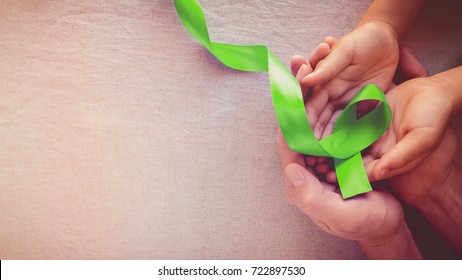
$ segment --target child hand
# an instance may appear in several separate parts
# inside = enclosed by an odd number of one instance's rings
[[[324,47],[318,47],[317,52],[310,56],[310,64],[315,67],[312,73],[302,75],[300,82],[303,88],[314,87],[313,93],[306,103],[309,119],[316,136],[320,138],[323,130],[335,110],[343,108],[366,84],[375,84],[385,92],[388,88],[394,75],[398,63],[399,53],[398,44],[393,32],[386,24],[377,22],[368,22],[333,43],[328,51],[324,50],[332,44],[332,39],[327,40]],[[297,63],[292,63],[292,68],[296,68]],[[301,59],[296,57],[295,61]]]
[[[398,175],[410,170],[415,167],[432,153],[438,147],[442,140],[446,129],[452,116],[454,108],[454,102],[447,93],[447,89],[439,82],[433,78],[429,77],[410,80],[396,87],[387,93],[387,98],[392,111],[393,116],[391,124],[385,133],[370,149],[370,154],[374,159],[366,165],[366,169],[369,171],[370,179],[375,180],[383,179]]]

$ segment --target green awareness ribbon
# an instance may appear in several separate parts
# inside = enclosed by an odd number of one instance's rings
[[[318,141],[315,136],[309,124],[306,113],[300,85],[296,79],[266,46],[260,45],[244,46],[214,42],[210,40],[204,14],[199,3],[195,0],[174,0],[174,4],[179,17],[185,28],[224,65],[237,70],[256,72],[268,72],[273,103],[277,119],[284,137],[289,147],[299,153],[317,156],[326,156],[334,158],[335,168],[341,192],[344,199],[372,190],[361,157],[361,151],[373,143],[384,133],[391,121],[391,112],[384,94],[377,86],[370,84],[365,86],[350,102],[338,117],[332,134]],[[381,102],[376,108],[361,118],[357,120],[357,103],[366,100],[373,100]]]

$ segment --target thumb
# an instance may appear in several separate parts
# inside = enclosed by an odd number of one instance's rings
[[[325,190],[321,183],[315,176],[310,173],[304,168],[297,164],[293,163],[288,165],[285,169],[285,174],[288,181],[291,184],[291,188],[289,185],[289,191],[292,192],[292,195],[295,199],[295,203],[298,208],[304,212],[309,215],[310,209],[314,207],[317,202],[319,197],[322,196]]]
[[[417,129],[412,131],[407,134],[378,160],[373,168],[372,174],[374,178],[379,180],[384,179],[401,174],[413,168],[429,155],[432,151],[434,147],[438,146],[438,138],[433,136],[436,133],[431,133]]]
[[[287,178],[291,185],[297,207],[305,214],[316,224],[325,231],[332,234],[346,238],[352,238],[344,231],[351,226],[350,221],[360,221],[364,220],[358,216],[364,213],[358,213],[358,209],[365,209],[365,202],[367,205],[367,200],[354,198],[348,200],[344,200],[339,193],[327,190],[323,184],[313,175],[307,171],[302,166],[295,164],[291,164],[286,167],[285,172]],[[346,228],[345,223],[350,224]],[[343,229],[339,230],[341,224]],[[370,193],[363,196],[370,196]]]
[[[316,67],[313,72],[302,79],[301,82],[304,86],[314,86],[326,83],[327,82],[334,78],[344,69],[351,63],[352,55],[352,50],[345,45],[341,45],[336,48],[334,43],[334,46],[330,53],[316,65]]]

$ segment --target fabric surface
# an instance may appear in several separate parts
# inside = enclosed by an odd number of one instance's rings
[[[0,0],[0,259],[364,259],[355,243],[326,234],[286,201],[275,138],[277,125],[269,93],[268,79],[264,73],[243,73],[224,67],[184,30],[170,1],[119,1]],[[324,1],[202,0],[212,40],[237,44],[265,44],[287,65],[292,54],[306,54],[326,36],[340,37],[352,29],[370,1]],[[419,17],[404,40],[433,74],[458,65],[462,62],[462,21],[459,10],[430,3]]]

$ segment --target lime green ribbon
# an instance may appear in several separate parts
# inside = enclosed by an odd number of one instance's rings
[[[179,17],[185,28],[224,65],[237,70],[256,72],[268,72],[274,108],[281,130],[288,145],[291,149],[299,153],[317,156],[326,156],[334,158],[336,173],[343,198],[348,198],[372,190],[361,157],[361,151],[376,141],[386,130],[391,120],[391,112],[384,94],[376,85],[366,85],[350,102],[336,120],[332,134],[318,141],[315,136],[309,124],[299,83],[286,68],[266,46],[261,45],[247,46],[227,44],[210,41],[207,27],[204,15],[200,5],[196,0],[173,0]],[[375,100],[381,102],[376,108],[361,118],[357,120],[357,103],[364,100]]]

